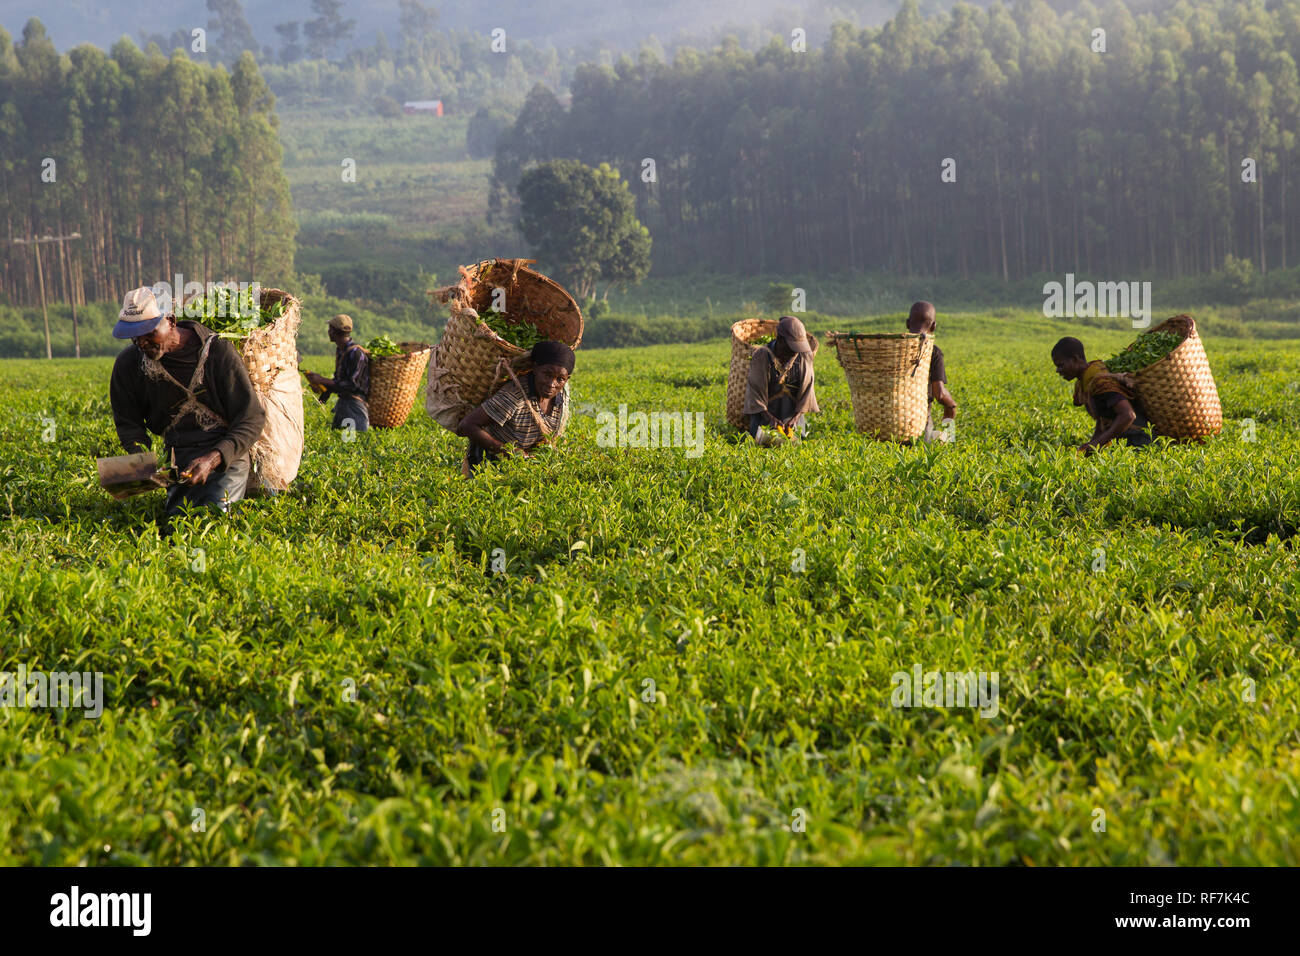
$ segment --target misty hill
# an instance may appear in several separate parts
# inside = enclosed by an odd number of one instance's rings
[[[708,43],[728,31],[758,43],[776,30],[787,32],[797,25],[807,30],[810,42],[821,42],[833,21],[846,20],[861,26],[881,24],[898,10],[898,0],[659,0],[651,5],[641,0],[504,0],[491,4],[458,0],[429,3],[437,11],[440,30],[471,30],[487,34],[496,27],[505,28],[508,37],[561,48],[636,48],[653,36],[666,45],[682,42]],[[170,36],[175,30],[207,25],[210,15],[203,0],[0,0],[0,24],[16,37],[29,17],[39,17],[59,50],[87,41],[106,48],[124,34],[138,40],[143,33]],[[355,43],[370,44],[381,30],[391,42],[398,36],[399,0],[343,0],[342,17],[356,19]],[[262,44],[276,45],[275,24],[314,17],[309,0],[243,0],[244,14]],[[951,7],[951,0],[932,0],[921,4],[924,13]]]

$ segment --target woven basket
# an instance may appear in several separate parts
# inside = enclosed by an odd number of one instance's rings
[[[848,334],[832,333],[831,338],[849,384],[856,429],[882,440],[911,441],[923,435],[929,411],[929,368],[933,347],[933,338],[925,334]]]
[[[1183,314],[1170,318],[1149,331],[1174,331],[1184,336],[1183,342],[1163,358],[1133,374],[1135,390],[1152,424],[1154,434],[1176,439],[1199,439],[1219,432],[1222,427],[1222,410],[1217,390],[1203,345],[1191,316]]]
[[[749,344],[766,335],[774,335],[778,324],[776,320],[751,318],[734,323],[731,328],[731,355],[726,396],[726,419],[735,428],[746,429],[748,422],[743,410],[749,367],[755,352],[759,346]]]
[[[370,358],[370,382],[368,400],[371,426],[384,428],[398,427],[405,422],[415,402],[430,349],[426,343],[402,342],[400,346],[402,354]]]
[[[453,430],[461,418],[485,399],[506,377],[499,367],[501,359],[511,360],[529,351],[504,341],[477,317],[492,306],[495,288],[504,288],[506,316],[531,322],[545,337],[578,348],[583,332],[583,319],[577,303],[565,289],[546,276],[526,267],[530,259],[489,259],[460,269],[460,279],[455,285],[434,291],[433,296],[449,306],[450,316],[440,342],[431,349],[425,408],[444,426]]]
[[[255,388],[262,392],[270,389],[282,369],[297,369],[297,354],[296,337],[301,321],[301,305],[299,300],[283,290],[262,288],[260,307],[267,310],[277,301],[284,301],[284,314],[269,325],[255,329],[239,344],[238,349]]]

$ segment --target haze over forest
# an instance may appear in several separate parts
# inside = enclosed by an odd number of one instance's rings
[[[772,34],[803,26],[812,44],[821,44],[836,20],[860,26],[879,26],[900,9],[900,0],[657,0],[653,4],[638,0],[562,0],[540,4],[530,0],[503,0],[489,5],[463,0],[443,0],[429,4],[436,9],[439,30],[486,32],[501,26],[517,39],[595,55],[600,50],[634,50],[652,39],[668,47],[680,44],[709,45],[730,32],[747,45],[758,45]],[[16,36],[30,17],[39,15],[56,47],[62,51],[85,41],[106,48],[125,34],[137,40],[146,35],[170,36],[175,30],[205,25],[211,17],[204,0],[61,0],[57,3],[34,4],[28,0],[0,0],[0,25]],[[344,50],[373,43],[381,31],[391,43],[399,37],[400,0],[343,0],[342,16],[356,21],[354,36]],[[311,0],[243,0],[243,13],[260,42],[276,47],[275,25],[312,18]],[[922,0],[919,12],[928,15],[952,8],[954,0]],[[1171,6],[1170,0],[1134,0],[1126,5],[1133,10]],[[1052,0],[1046,4],[1059,11],[1080,7],[1078,0]],[[974,0],[973,6],[989,7],[989,0]]]

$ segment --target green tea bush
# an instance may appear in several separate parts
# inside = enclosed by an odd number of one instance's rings
[[[1222,434],[1201,444],[1076,453],[1091,427],[1047,357],[1067,323],[970,315],[940,325],[951,390],[960,406],[955,445],[896,447],[854,433],[847,383],[829,350],[816,360],[822,413],[801,445],[759,450],[722,421],[729,347],[724,337],[689,345],[578,351],[570,430],[557,450],[459,477],[464,444],[416,410],[405,427],[344,438],[307,399],[306,457],[289,493],[242,503],[228,519],[197,515],[158,537],[159,495],[116,504],[95,486],[93,456],[117,452],[105,387],[112,360],[0,362],[1,446],[0,669],[102,671],[104,713],[0,707],[0,864],[566,864],[1295,865],[1300,863],[1300,591],[1295,544],[1300,502],[1300,347],[1206,338],[1228,421]],[[599,414],[619,408],[703,413],[704,452],[598,445]],[[967,706],[893,707],[894,677],[914,670],[998,673],[998,709],[987,718]],[[1090,354],[1110,354],[1133,338],[1125,329],[1084,333]],[[835,320],[846,328],[897,327],[891,316]],[[328,373],[331,354],[306,363]]]

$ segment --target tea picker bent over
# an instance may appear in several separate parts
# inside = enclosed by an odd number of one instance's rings
[[[118,438],[128,454],[151,450],[151,433],[164,436],[164,461],[173,462],[181,480],[169,488],[164,511],[169,518],[187,505],[212,506],[223,512],[244,495],[251,471],[250,450],[264,429],[265,413],[246,369],[234,347],[200,323],[162,314],[151,288],[143,287],[127,294],[112,336],[132,341],[115,359],[110,384],[110,399]]]
[[[485,460],[494,461],[516,449],[522,457],[531,457],[533,451],[544,442],[556,440],[562,435],[570,417],[570,406],[568,382],[575,365],[574,351],[563,343],[547,340],[535,344],[530,353],[532,369],[520,380],[508,382],[462,419],[456,433],[470,440],[463,472],[468,475]]]
[[[943,424],[955,419],[957,405],[947,386],[946,368],[943,353],[937,345],[933,345],[930,366],[926,426],[922,437],[925,442],[948,441],[953,433],[944,430]],[[921,333],[933,336],[937,328],[935,307],[927,301],[919,301],[912,304],[906,323],[907,331],[914,334]],[[935,428],[930,412],[930,404],[935,400],[945,409],[939,428]]]
[[[357,431],[367,431],[369,427],[369,414],[368,397],[370,381],[369,355],[362,346],[352,341],[353,321],[347,314],[338,314],[328,322],[328,338],[337,346],[334,378],[326,378],[315,372],[306,373],[307,381],[324,389],[319,397],[323,403],[331,393],[338,396],[334,409],[333,428],[351,427]]]
[[[1083,406],[1096,423],[1090,440],[1078,448],[1088,455],[1120,437],[1132,447],[1142,447],[1151,443],[1152,438],[1147,429],[1149,423],[1145,411],[1135,394],[1130,376],[1110,373],[1104,362],[1098,360],[1088,361],[1083,344],[1076,338],[1066,337],[1059,340],[1052,349],[1051,356],[1057,372],[1064,380],[1075,381],[1073,400],[1075,406]]]
[[[750,363],[742,412],[748,417],[748,431],[758,445],[767,445],[779,440],[779,436],[805,435],[807,428],[805,414],[819,412],[814,387],[814,358],[818,347],[815,339],[811,341],[802,322],[794,316],[784,316],[779,320],[773,343],[757,347]]]

